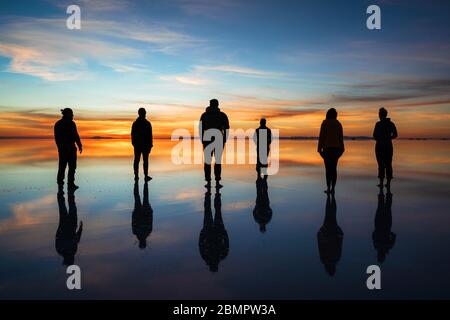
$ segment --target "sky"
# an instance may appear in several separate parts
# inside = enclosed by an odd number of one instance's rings
[[[256,128],[261,117],[267,117],[269,127],[279,129],[281,136],[316,136],[327,109],[335,106],[347,136],[370,136],[378,116],[378,109],[384,105],[397,126],[400,137],[450,137],[450,1],[425,1],[387,0],[361,1],[175,0],[160,1],[106,0],[37,0],[23,1],[1,0],[0,8],[0,137],[48,137],[52,135],[54,122],[59,118],[61,108],[72,107],[82,139],[97,136],[127,138],[139,107],[146,107],[156,137],[170,137],[173,131],[180,128],[192,131],[211,98],[218,98],[222,110],[228,114],[233,129]],[[81,30],[69,30],[66,26],[67,6],[75,3],[81,7]],[[367,7],[373,3],[381,7],[381,30],[370,30],[366,28]]]

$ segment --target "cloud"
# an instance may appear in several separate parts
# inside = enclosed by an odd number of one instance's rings
[[[243,4],[237,0],[213,0],[215,1],[207,0],[176,0],[175,3],[181,10],[188,14],[202,16],[210,18],[223,18],[224,12],[228,12],[233,10],[237,10]]]
[[[131,4],[131,2],[127,0],[79,0],[75,1],[69,0],[71,1],[51,0],[55,5],[61,8],[66,8],[70,5],[74,4],[79,5],[83,13],[84,10],[101,12],[122,11],[128,8]]]
[[[439,97],[441,102],[450,100],[450,78],[419,78],[415,79],[407,78],[387,78],[383,80],[366,81],[361,83],[354,83],[345,85],[347,93],[339,93],[331,95],[330,102],[339,103],[352,103],[356,102],[365,103],[376,103],[400,101],[421,98],[431,98],[435,101]],[[414,102],[410,101],[402,105],[414,105],[417,101]],[[424,105],[430,104],[423,100]],[[441,97],[447,97],[444,99]]]
[[[10,72],[17,73],[27,74],[51,81],[59,81],[74,80],[79,78],[81,74],[80,71],[69,73],[61,71],[55,71],[62,63],[59,59],[54,59],[56,55],[49,55],[39,48],[33,47],[23,46],[5,43],[0,43],[0,55],[8,57],[12,59],[9,69]]]
[[[167,81],[174,81],[183,84],[191,85],[196,86],[205,85],[209,83],[210,83],[210,81],[206,79],[200,77],[185,75],[177,75],[175,76],[161,76],[160,79]]]
[[[271,78],[283,76],[283,74],[279,73],[265,71],[252,68],[234,65],[217,65],[213,66],[197,65],[194,69],[198,71],[219,72],[235,74],[247,76],[260,77]]]
[[[201,42],[200,41],[182,33],[176,32],[160,25],[138,25],[106,20],[83,20],[82,29],[74,31],[65,29],[65,19],[44,19],[22,18],[9,23],[4,27],[9,31],[3,35],[0,41],[0,55],[11,58],[11,63],[8,72],[27,74],[49,81],[60,81],[75,80],[89,77],[94,72],[88,66],[90,61],[110,67],[117,72],[133,72],[142,71],[141,67],[122,62],[131,58],[138,59],[143,57],[146,52],[153,51],[174,54],[181,48],[191,47]],[[142,44],[147,45],[143,49]]]

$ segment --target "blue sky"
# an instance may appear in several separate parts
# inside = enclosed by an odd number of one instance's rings
[[[77,1],[1,1],[0,6],[0,122],[0,136],[12,126],[14,112],[33,116],[28,121],[38,121],[42,115],[52,115],[63,106],[72,106],[86,119],[106,117],[110,119],[134,116],[137,106],[147,106],[156,120],[160,120],[163,131],[171,127],[166,121],[176,122],[181,126],[198,117],[210,98],[217,97],[225,110],[233,114],[236,126],[248,127],[262,115],[289,134],[310,134],[330,104],[342,111],[343,120],[352,134],[365,134],[369,129],[364,120],[376,121],[376,109],[386,104],[411,133],[420,129],[422,135],[449,136],[450,37],[448,1],[297,1],[175,0],[171,1],[89,0]],[[366,8],[373,3],[381,6],[382,30],[369,31],[366,27]],[[66,9],[69,4],[77,4],[81,7],[82,30],[66,29]],[[427,120],[427,129],[423,130],[422,120]],[[298,121],[304,121],[302,128],[297,128]]]

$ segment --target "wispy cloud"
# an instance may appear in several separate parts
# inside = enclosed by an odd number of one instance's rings
[[[401,101],[405,101],[421,98],[430,98],[435,101],[437,97],[441,101],[447,101],[450,97],[450,78],[418,78],[414,79],[408,78],[387,78],[383,80],[366,81],[358,83],[354,83],[346,85],[347,89],[342,93],[332,94],[330,100],[336,103],[352,103],[356,102],[363,103],[379,103]],[[428,105],[428,102],[422,100],[423,105]],[[410,105],[412,101],[408,101],[410,102],[402,105]]]
[[[53,4],[61,8],[66,8],[70,5],[75,4],[79,5],[82,10],[86,9],[86,10],[91,12],[95,11],[100,12],[122,11],[130,7],[132,1],[124,0],[79,0],[75,1],[71,0],[50,0]]]
[[[192,15],[204,16],[210,18],[219,18],[223,17],[224,12],[238,9],[242,4],[239,0],[213,0],[215,1],[207,0],[176,0],[175,3],[178,7],[186,13]]]
[[[199,65],[195,66],[195,70],[199,71],[218,72],[248,76],[259,77],[271,78],[284,76],[282,75],[284,74],[262,70],[242,66],[234,65]]]
[[[65,28],[65,19],[42,19],[22,18],[7,25],[8,33],[3,35],[0,41],[0,55],[11,58],[11,63],[7,71],[32,75],[50,81],[74,80],[86,77],[93,72],[86,67],[88,60],[107,66],[118,72],[133,72],[142,71],[142,69],[125,62],[132,58],[136,59],[151,51],[174,54],[181,48],[192,46],[200,41],[182,33],[173,31],[164,26],[154,25],[148,25],[140,26],[107,20],[83,21],[82,29],[78,31],[70,31]],[[146,43],[148,47],[141,46]]]
[[[174,81],[178,83],[184,84],[197,86],[209,84],[211,82],[208,80],[200,77],[185,75],[177,75],[175,76],[161,76],[160,79],[167,81]]]

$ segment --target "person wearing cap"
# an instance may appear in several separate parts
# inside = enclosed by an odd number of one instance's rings
[[[82,145],[75,122],[73,120],[73,111],[69,107],[61,110],[62,114],[62,118],[55,123],[54,130],[54,137],[58,150],[59,158],[59,162],[57,178],[57,183],[61,189],[64,184],[64,180],[66,167],[68,166],[68,190],[74,190],[78,188],[75,184],[75,174],[77,162],[77,146],[81,155],[82,152]]]
[[[378,166],[378,177],[380,181],[378,186],[382,189],[385,176],[387,180],[386,188],[387,187],[389,191],[390,183],[393,177],[392,161],[393,155],[393,147],[392,140],[398,137],[396,126],[387,116],[389,114],[385,108],[379,108],[379,116],[380,120],[376,124],[373,133],[373,137],[376,141],[375,149]]]
[[[135,181],[139,180],[139,163],[142,154],[143,162],[143,167],[146,183],[152,179],[148,174],[148,161],[149,155],[153,146],[152,126],[150,122],[146,118],[146,112],[145,108],[140,108],[138,111],[138,118],[134,122],[132,126],[131,135],[132,144],[134,148],[134,162],[133,166],[135,178]]]
[[[210,100],[210,104],[200,118],[200,137],[203,145],[204,153],[204,169],[205,179],[207,183],[204,187],[209,188],[211,185],[211,168],[212,156],[214,155],[215,159],[214,172],[217,188],[223,187],[220,183],[221,177],[221,168],[223,149],[228,137],[229,121],[227,115],[219,109],[219,103],[217,99]],[[211,129],[219,130],[222,136],[222,143],[221,148],[215,148],[211,150],[207,147],[212,143],[214,143],[215,139],[214,135],[209,139],[205,137],[205,132]]]

